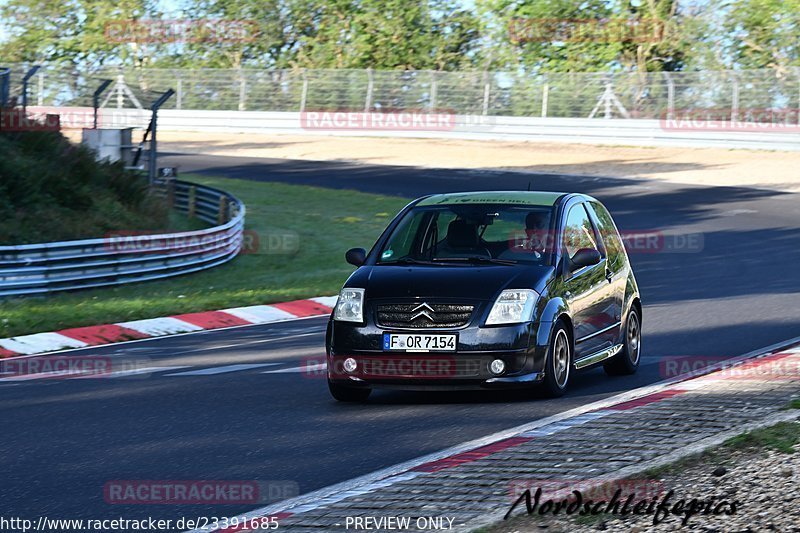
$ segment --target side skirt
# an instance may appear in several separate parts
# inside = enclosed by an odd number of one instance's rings
[[[584,357],[576,361],[574,365],[577,370],[584,368],[591,365],[611,358],[618,354],[623,348],[623,344],[618,344],[601,351]]]

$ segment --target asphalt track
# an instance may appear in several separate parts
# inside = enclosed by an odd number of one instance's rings
[[[217,479],[291,482],[304,493],[513,426],[668,377],[670,356],[687,356],[709,361],[741,354],[795,336],[800,329],[800,199],[798,195],[746,188],[706,188],[647,181],[485,171],[466,171],[173,154],[161,163],[179,164],[182,172],[200,172],[237,178],[307,184],[412,197],[434,192],[527,188],[587,192],[607,204],[621,229],[702,235],[702,246],[694,250],[651,250],[631,255],[644,300],[644,347],[642,365],[635,377],[608,378],[600,369],[577,375],[566,398],[542,401],[521,393],[437,393],[379,392],[365,405],[342,405],[330,400],[323,378],[294,369],[323,356],[323,318],[208,332],[79,351],[129,360],[146,367],[186,367],[110,379],[37,380],[0,383],[0,415],[2,422],[0,516],[74,518],[222,516],[247,511],[260,505],[112,505],[103,500],[103,484],[113,480],[172,480]],[[230,367],[239,364],[266,365],[255,367]]]

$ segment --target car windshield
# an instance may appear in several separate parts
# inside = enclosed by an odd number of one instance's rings
[[[380,252],[379,264],[426,263],[430,264],[464,262],[480,264],[549,264],[552,251],[552,218],[552,207],[487,204],[447,205],[429,207],[416,207],[406,214],[391,234]]]

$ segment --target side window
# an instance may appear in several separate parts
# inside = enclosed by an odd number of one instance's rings
[[[564,245],[567,255],[572,259],[578,251],[583,248],[591,248],[599,250],[598,247],[594,230],[587,213],[582,204],[573,206],[568,213],[564,230]]]
[[[596,202],[591,202],[587,204],[595,219],[599,224],[599,229],[604,243],[608,251],[611,261],[615,262],[620,255],[624,250],[624,245],[616,229],[611,216],[605,207]]]

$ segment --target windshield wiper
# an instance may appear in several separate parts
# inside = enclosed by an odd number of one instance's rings
[[[518,264],[517,261],[485,257],[481,256],[471,256],[467,257],[438,258],[433,258],[433,262],[459,262],[482,263],[489,264],[512,265]]]
[[[425,260],[420,260],[408,257],[402,258],[397,260],[391,261],[382,261],[381,264],[432,264],[431,261]]]

